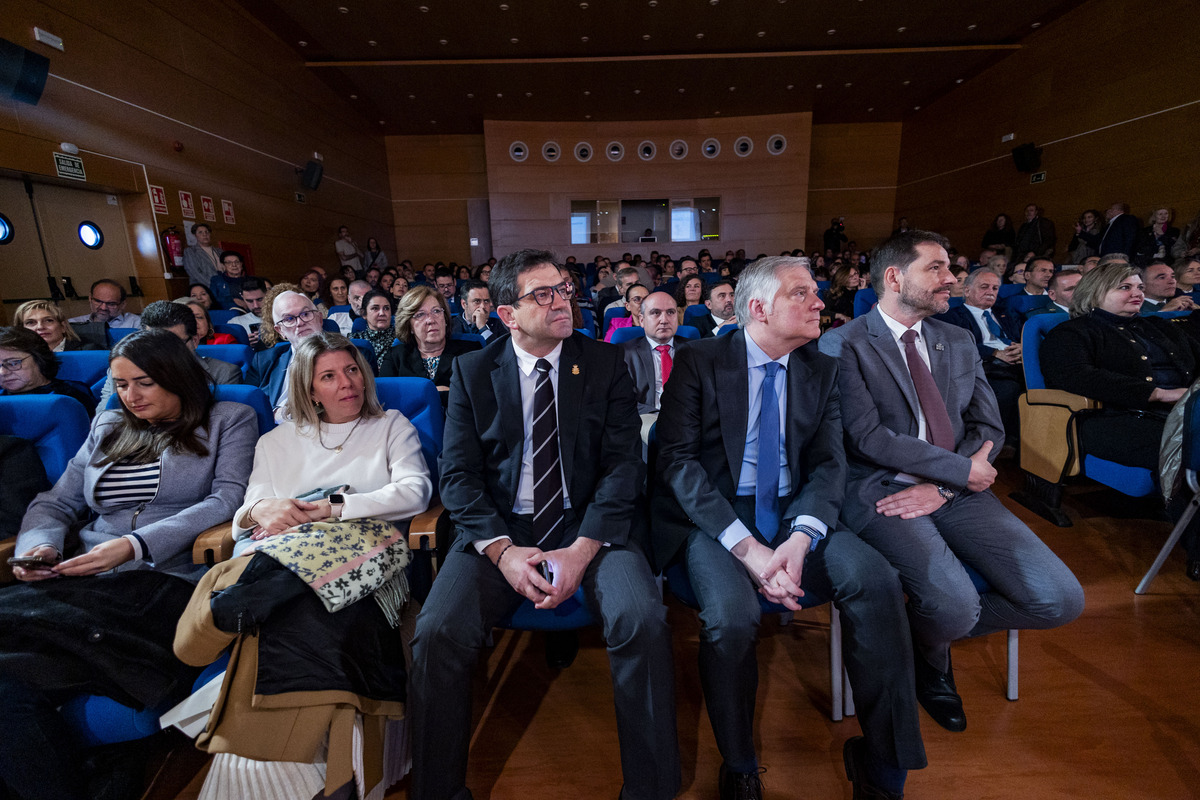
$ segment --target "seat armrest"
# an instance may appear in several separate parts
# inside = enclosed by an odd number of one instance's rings
[[[193,547],[193,563],[210,567],[217,563],[229,560],[232,556],[234,544],[231,520],[214,526],[202,532],[196,537]]]
[[[1072,411],[1088,410],[1101,408],[1102,404],[1098,401],[1082,396],[1061,390],[1039,389],[1032,389],[1027,391],[1027,402],[1031,405],[1054,405],[1068,408]]]
[[[429,550],[436,549],[436,539],[439,523],[446,511],[444,507],[440,501],[433,501],[426,510],[413,518],[409,525],[408,533],[410,549],[415,550],[425,549]]]
[[[15,546],[16,540],[15,537],[0,542],[0,584],[7,584],[13,582],[15,579],[12,571],[12,567],[8,565],[7,560],[15,555]]]

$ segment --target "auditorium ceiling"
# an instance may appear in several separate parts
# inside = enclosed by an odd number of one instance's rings
[[[483,119],[548,121],[684,119],[813,111],[815,123],[897,121],[1017,49],[1042,26],[1083,3],[1078,0],[622,0],[238,0],[245,9],[300,54],[312,72],[361,110],[362,116],[387,134],[458,134],[482,132]]]

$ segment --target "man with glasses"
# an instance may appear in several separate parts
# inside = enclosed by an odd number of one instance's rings
[[[274,330],[278,337],[294,345],[303,339],[322,331],[322,317],[310,299],[298,291],[297,285],[284,283],[277,285],[268,294],[264,302],[264,309],[270,309]],[[293,347],[272,347],[255,355],[247,372],[245,383],[259,386],[266,394],[273,407],[276,422],[282,422],[288,394],[288,383]]]
[[[89,298],[91,310],[90,314],[69,318],[69,322],[75,324],[99,323],[115,328],[136,328],[140,326],[140,316],[125,312],[125,303],[127,296],[125,289],[114,280],[105,278],[92,283]]]
[[[470,690],[474,668],[494,625],[527,599],[543,610],[558,607],[582,588],[585,605],[602,626],[609,652],[624,782],[620,795],[629,800],[666,800],[675,796],[681,781],[676,731],[671,644],[664,608],[644,553],[644,517],[636,512],[644,477],[633,387],[619,350],[573,332],[570,300],[573,290],[548,252],[527,249],[507,256],[494,268],[488,285],[510,335],[457,359],[450,389],[439,490],[458,532],[417,621],[408,705],[413,727],[413,772],[410,796],[416,800],[467,800],[467,760],[472,722]]]

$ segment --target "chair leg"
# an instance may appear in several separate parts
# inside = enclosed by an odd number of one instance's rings
[[[1192,499],[1151,566],[1135,590],[1135,594],[1141,595],[1145,593],[1189,525],[1200,507],[1200,494],[1196,494]]]
[[[1018,700],[1019,654],[1018,629],[1009,629],[1007,633],[1007,679],[1006,696],[1008,700],[1013,701]]]
[[[849,676],[848,670],[843,670],[844,696],[844,712],[846,716],[855,716],[856,712],[854,698]]]
[[[1009,497],[1030,510],[1059,527],[1071,527],[1073,524],[1068,515],[1061,509],[1062,491],[1062,484],[1050,482],[1038,476],[1025,472],[1026,484],[1025,489],[1010,493]]]
[[[842,644],[840,614],[835,604],[830,603],[830,663],[831,685],[831,719],[836,722],[843,720],[843,682],[842,677],[844,670],[842,655]]]

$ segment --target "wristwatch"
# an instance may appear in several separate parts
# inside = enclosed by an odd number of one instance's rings
[[[808,552],[814,552],[819,542],[825,538],[825,534],[808,524],[793,522],[790,530],[790,534],[801,532],[807,535],[811,538],[811,542]]]
[[[943,485],[938,484],[937,487],[938,492],[941,497],[948,502],[952,501],[956,495],[954,491]]]
[[[332,517],[340,520],[343,511],[344,501],[344,495],[335,493],[329,496],[330,506],[330,512]]]

